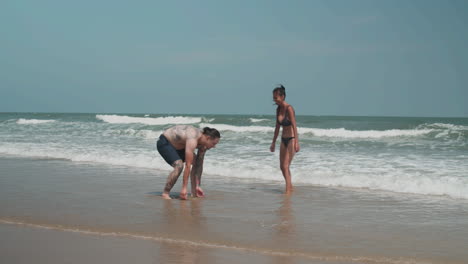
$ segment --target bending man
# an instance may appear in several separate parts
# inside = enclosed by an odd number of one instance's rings
[[[204,157],[206,151],[216,146],[221,137],[219,131],[213,128],[206,127],[201,130],[189,125],[176,125],[165,130],[157,142],[157,147],[158,151],[165,161],[174,168],[172,172],[168,176],[162,197],[166,199],[170,199],[170,191],[176,182],[182,171],[184,171],[182,188],[180,194],[181,199],[187,199],[187,187],[189,175],[191,179],[191,189],[193,197],[204,197],[203,190],[200,188]],[[197,155],[194,154],[195,149],[198,149]]]

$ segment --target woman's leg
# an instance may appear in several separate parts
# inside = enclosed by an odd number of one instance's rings
[[[286,147],[284,143],[281,143],[280,152],[280,167],[282,172],[285,179],[286,185],[285,192],[286,194],[290,194],[293,190],[292,182],[291,180],[290,165],[295,153],[294,150],[294,144],[292,139]]]

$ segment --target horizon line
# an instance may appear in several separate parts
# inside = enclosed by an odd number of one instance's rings
[[[35,112],[27,111],[12,112],[8,111],[4,112],[0,111],[0,114],[13,114],[17,113],[30,114],[105,114],[128,115],[128,114],[135,115],[197,115],[218,115],[237,116],[241,115],[252,116],[274,116],[274,114],[259,114],[251,113],[249,114],[237,113],[188,113],[174,112],[170,113],[134,112],[65,112],[33,111]],[[406,116],[390,115],[347,115],[325,114],[297,114],[296,116],[330,117],[374,117],[397,118],[444,118],[467,119],[468,116],[416,116],[410,115]]]

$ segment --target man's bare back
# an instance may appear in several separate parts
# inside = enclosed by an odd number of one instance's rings
[[[164,131],[163,134],[172,145],[177,149],[184,149],[188,140],[191,141],[195,140],[196,141],[200,138],[202,134],[200,130],[192,126],[186,125],[178,125],[171,127]]]

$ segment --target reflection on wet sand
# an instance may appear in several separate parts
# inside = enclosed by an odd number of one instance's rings
[[[192,240],[190,241],[201,241],[204,227],[205,229],[201,206],[203,201],[200,199],[190,199],[192,200],[184,201],[168,200],[164,201],[163,213],[161,225],[169,237]],[[205,248],[177,243],[161,243],[160,247],[160,251],[155,260],[155,263],[179,263],[183,264],[187,263],[215,263],[210,258],[209,250]]]
[[[278,220],[275,226],[275,232],[273,232],[273,238],[282,246],[285,251],[287,251],[285,247],[290,244],[294,240],[295,234],[295,222],[294,213],[293,209],[291,205],[291,195],[284,195],[283,199],[280,204],[280,206],[277,211]],[[289,257],[281,256],[274,256],[272,262],[280,264],[292,263],[293,259]]]
[[[285,196],[278,210],[278,214],[279,218],[280,221],[277,229],[278,231],[278,235],[280,235],[288,239],[295,235],[295,225],[293,208],[291,206],[291,197],[289,196]]]

